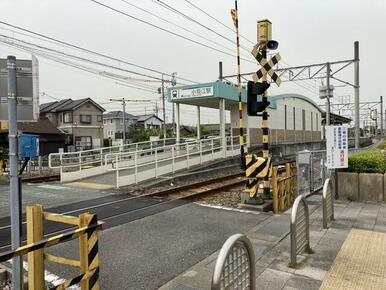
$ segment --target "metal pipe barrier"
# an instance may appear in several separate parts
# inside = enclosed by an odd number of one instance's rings
[[[323,229],[328,229],[328,223],[334,220],[334,200],[331,181],[328,177],[325,182],[323,188],[322,202],[323,210]]]
[[[253,249],[250,240],[244,235],[240,234],[236,234],[227,239],[220,251],[216,262],[212,278],[211,290],[234,289],[247,290],[251,289],[256,290],[255,273],[255,258]]]
[[[97,214],[84,213],[77,217],[45,212],[43,212],[43,205],[37,205],[33,206],[28,206],[26,210],[27,222],[27,245],[0,254],[0,263],[7,261],[11,258],[28,254],[28,290],[39,290],[46,289],[44,277],[44,260],[64,265],[75,267],[80,269],[81,274],[74,278],[65,281],[61,284],[50,288],[50,290],[60,290],[65,289],[73,285],[80,284],[82,290],[92,290],[100,289],[99,270],[98,233],[102,228],[103,222],[97,221]],[[76,260],[55,256],[51,254],[44,253],[44,249],[65,242],[76,239],[79,238],[79,251],[80,259]],[[43,224],[44,220],[76,226],[79,228],[45,239],[43,237]]]
[[[271,178],[272,186],[273,210],[274,213],[278,213],[279,211],[283,211],[291,206],[294,200],[297,195],[296,183],[297,177],[297,171],[296,162],[292,161],[283,164],[273,165],[272,170],[272,174]]]
[[[307,203],[304,195],[299,195],[295,200],[291,213],[290,228],[291,259],[288,267],[297,268],[298,265],[297,260],[297,255],[302,253],[303,251],[309,254],[314,253],[310,246],[310,240],[309,217],[309,211]]]

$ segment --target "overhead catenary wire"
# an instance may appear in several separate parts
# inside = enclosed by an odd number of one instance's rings
[[[184,13],[170,5],[160,0],[153,0],[153,2],[177,14],[194,23],[202,27],[211,32],[224,39],[233,44],[235,44],[235,41],[232,39],[228,37],[227,37],[211,28],[209,26],[205,25],[188,15]],[[249,49],[242,46],[240,46],[244,49],[249,52],[251,51]]]
[[[226,46],[218,42],[204,36],[176,23],[171,21],[152,12],[148,10],[131,3],[129,1],[125,0],[119,0],[121,1],[128,5],[148,14],[163,21],[181,29],[196,36],[212,43],[230,51],[233,52],[233,49]]]
[[[181,38],[190,42],[198,45],[229,56],[234,57],[235,57],[235,55],[212,46],[205,44],[193,39],[178,33],[172,31],[150,22],[142,19],[138,17],[134,16],[123,11],[96,0],[89,0],[105,8],[125,16],[133,19],[137,21],[148,25],[152,27],[160,30],[175,36]],[[243,58],[243,60],[253,63],[255,63],[247,59]]]
[[[221,25],[234,33],[235,33],[235,30],[229,26],[225,24],[207,12],[203,9],[201,8],[197,5],[188,0],[183,0],[186,2],[190,5],[203,13],[213,20]],[[240,34],[240,37],[245,40],[249,42],[250,44],[255,45],[256,43],[252,41]]]
[[[133,84],[130,82],[120,78],[114,77],[104,74],[105,72],[76,63],[71,62],[67,60],[64,60],[56,56],[53,56],[40,51],[35,49],[28,48],[22,47],[24,46],[13,45],[6,43],[2,42],[3,45],[9,46],[18,49],[22,51],[29,52],[52,61],[60,63],[64,65],[68,66],[87,72],[92,73],[101,77],[108,78],[114,80],[118,80],[122,82],[126,82],[129,84]],[[139,83],[138,86],[131,86],[132,88],[140,90],[154,93],[155,91],[156,90],[152,90],[145,88],[147,87],[140,87]]]
[[[0,21],[0,24],[25,32],[29,33],[33,35],[38,36],[47,40],[69,47],[101,57],[116,61],[122,63],[155,73],[159,74],[163,74],[166,76],[172,77],[172,75],[161,71],[150,68],[140,65],[121,59],[89,49],[84,48],[59,39],[42,34],[25,28],[8,23],[9,22]],[[197,81],[187,79],[179,75],[178,79],[192,83],[197,83]]]
[[[0,42],[4,43],[11,46],[18,46],[23,48],[26,50],[30,49],[29,48],[25,45],[29,45],[31,49],[40,50],[48,51],[51,53],[57,54],[74,59],[85,62],[91,63],[95,65],[103,66],[112,69],[123,71],[129,73],[140,74],[129,70],[123,68],[108,64],[100,62],[82,57],[74,55],[57,50],[46,47],[18,39],[9,37],[5,35],[0,34],[0,38],[4,38],[9,41],[0,40]],[[155,77],[151,76],[145,74],[141,74],[143,76],[153,78]],[[16,40],[19,43],[15,43]],[[121,77],[124,78],[129,78],[127,77]],[[25,46],[19,44],[21,43]],[[30,46],[34,47],[36,48],[31,48],[32,47]]]

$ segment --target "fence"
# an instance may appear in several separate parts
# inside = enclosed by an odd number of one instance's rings
[[[250,241],[245,235],[237,234],[232,236],[226,241],[221,249],[216,262],[213,274],[212,281],[211,290],[230,289],[238,289],[243,290],[256,289],[255,274],[255,261],[254,252]]]
[[[296,179],[297,173],[296,162],[287,162],[283,164],[274,165],[272,168],[272,175],[271,180],[272,184],[273,204],[273,212],[278,213],[279,211],[283,211],[291,206],[294,200],[297,195],[296,184]]]
[[[163,174],[170,173],[209,161],[226,157],[235,156],[238,152],[239,144],[236,137],[227,137],[225,146],[222,145],[223,141],[222,138],[214,138],[190,141],[184,143],[171,145],[160,148],[155,148],[131,152],[106,154],[104,163],[106,171],[115,171],[115,181],[116,187],[135,183],[152,178],[156,178]]]
[[[312,194],[322,189],[326,179],[331,177],[332,170],[328,170],[326,166],[326,150],[312,151],[305,150],[296,153],[297,175],[297,185],[298,193],[308,195]],[[365,150],[368,150],[368,148],[361,148],[357,149],[351,148],[348,151],[349,155],[358,152]]]
[[[322,202],[323,210],[323,228],[326,229],[328,228],[328,223],[334,220],[334,200],[331,182],[332,181],[328,178],[325,182],[323,188]]]
[[[302,253],[304,251],[307,253],[313,253],[313,252],[310,246],[310,240],[309,217],[309,211],[307,203],[304,195],[299,195],[295,200],[291,213],[290,228],[291,257],[289,267],[296,268],[298,264],[297,263],[297,255]]]
[[[4,253],[0,254],[0,263],[8,260],[14,257],[21,256],[28,254],[28,289],[33,290],[39,290],[46,289],[44,277],[44,260],[75,267],[80,269],[81,274],[74,278],[66,281],[49,289],[53,290],[58,290],[65,289],[76,284],[80,284],[82,290],[100,289],[99,272],[98,233],[102,228],[102,222],[98,222],[96,214],[83,213],[79,217],[67,216],[53,213],[43,212],[42,205],[28,206],[26,212],[27,220],[27,245],[18,248]],[[44,249],[65,242],[76,239],[79,238],[79,251],[80,259],[76,260],[55,256],[51,254],[44,253]],[[45,239],[43,237],[43,222],[44,220],[75,226],[79,228]]]

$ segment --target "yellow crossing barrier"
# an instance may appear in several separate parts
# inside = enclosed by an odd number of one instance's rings
[[[273,166],[272,171],[271,184],[272,182],[273,213],[278,213],[279,211],[283,211],[290,207],[297,196],[296,181],[296,162],[288,162],[283,165],[277,165]]]
[[[74,278],[68,280],[50,289],[53,290],[61,290],[76,284],[80,284],[82,290],[100,290],[99,269],[98,233],[102,228],[103,223],[97,221],[97,215],[88,213],[81,214],[79,217],[43,212],[43,206],[39,205],[27,207],[27,245],[18,248],[4,253],[0,254],[0,263],[8,260],[16,256],[22,256],[28,253],[28,286],[30,290],[37,290],[46,289],[44,277],[44,260],[79,268],[81,274]],[[44,249],[79,237],[79,246],[80,260],[75,260],[44,253]],[[79,228],[45,239],[43,237],[43,226],[44,220],[73,225]]]

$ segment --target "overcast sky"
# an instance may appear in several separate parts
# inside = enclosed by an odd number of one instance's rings
[[[177,72],[178,76],[198,82],[215,81],[218,77],[218,61],[224,61],[224,75],[236,73],[236,58],[208,49],[117,13],[88,0],[0,0],[1,20],[49,36],[130,62],[167,73]],[[239,0],[240,26],[241,34],[252,42],[256,42],[256,20],[267,18],[273,22],[273,36],[280,44],[279,48],[284,66],[292,66],[353,58],[353,41],[360,41],[360,63],[361,101],[376,101],[384,92],[385,73],[381,70],[386,64],[384,52],[386,45],[386,0],[283,0],[271,1]],[[115,81],[39,57],[40,63],[40,90],[51,96],[42,98],[42,102],[69,97],[73,98],[90,97],[99,102],[108,110],[119,109],[119,104],[107,104],[110,97],[124,97],[136,99],[159,99],[159,94],[118,85]],[[160,6],[152,0],[97,0],[103,3],[196,41],[234,54],[235,46],[224,38],[235,39],[234,33],[191,6],[185,0],[161,0],[172,7],[188,15],[223,36],[223,38],[186,19]],[[189,0],[231,28],[230,10],[234,5],[234,0]],[[0,24],[0,34],[45,45],[56,49],[113,65],[159,77],[158,74],[72,50],[8,31],[3,28],[10,28]],[[318,88],[321,81],[308,81],[304,83],[283,83],[281,87],[272,89],[270,94],[289,93],[301,93],[318,102]],[[135,8],[126,3],[136,5],[208,39],[200,38]],[[30,56],[0,43],[0,58],[10,54],[25,58]],[[129,112],[136,113],[153,112],[155,104],[129,105]],[[196,119],[195,107],[184,107],[183,123],[194,124]],[[242,72],[252,71],[257,68],[250,53],[244,49],[243,56],[253,62],[242,61]],[[217,114],[210,110],[202,112],[202,122],[218,122]],[[340,87],[335,90],[337,95],[354,95],[352,87]],[[346,69],[339,77],[353,83],[353,69]],[[122,76],[139,77],[122,71],[114,71]],[[242,46],[252,49],[251,43],[241,39]],[[159,87],[159,83],[147,83],[146,86]],[[170,105],[167,112],[170,117]]]

